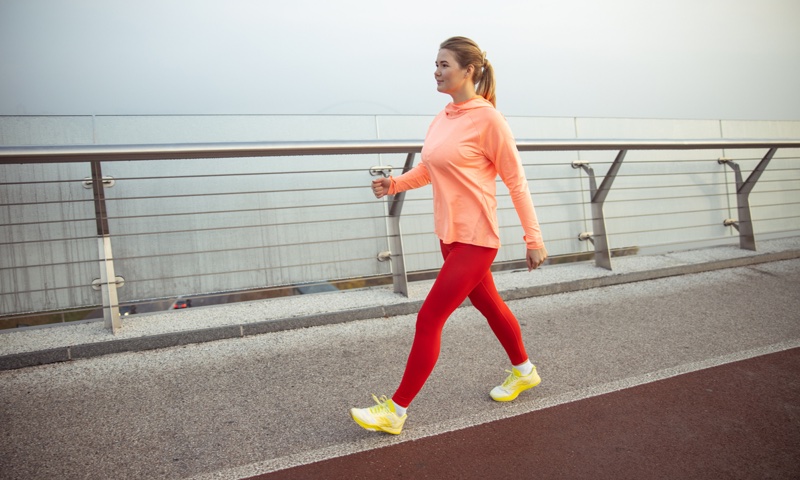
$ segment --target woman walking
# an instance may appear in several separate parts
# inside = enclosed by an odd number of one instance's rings
[[[505,380],[489,392],[495,401],[512,401],[522,392],[539,384],[541,380],[524,347],[519,323],[497,292],[490,269],[500,245],[496,214],[496,176],[500,177],[508,189],[522,225],[527,249],[526,259],[529,270],[538,268],[547,257],[526,178],[511,130],[504,118],[495,108],[495,84],[492,66],[476,43],[465,37],[453,37],[442,43],[437,56],[435,76],[438,91],[449,95],[453,98],[431,123],[425,139],[419,165],[399,176],[373,180],[372,189],[377,198],[432,184],[433,192],[435,232],[439,238],[444,264],[418,314],[414,339],[400,386],[391,398],[373,396],[376,406],[350,409],[352,418],[365,429],[399,434],[407,418],[407,409],[430,375],[439,356],[442,329],[447,319],[467,297],[484,316],[508,355],[512,368]]]

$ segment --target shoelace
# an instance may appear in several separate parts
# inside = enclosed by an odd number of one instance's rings
[[[503,388],[510,386],[518,377],[513,374],[513,371],[505,370],[505,372],[509,373],[509,375],[505,380],[502,385]]]
[[[388,398],[384,395],[379,398],[376,395],[372,394],[372,399],[378,404],[369,408],[369,411],[374,414],[388,413],[392,413],[388,405]]]

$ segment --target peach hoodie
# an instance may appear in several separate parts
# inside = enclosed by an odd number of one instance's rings
[[[543,247],[543,240],[527,182],[512,133],[504,117],[482,96],[458,104],[450,103],[435,117],[428,130],[423,146],[420,163],[409,171],[391,180],[390,195],[431,184],[433,188],[435,234],[446,244],[457,242],[498,249],[500,241],[496,212],[496,178],[498,174],[508,189],[524,230],[524,239],[529,250]]]

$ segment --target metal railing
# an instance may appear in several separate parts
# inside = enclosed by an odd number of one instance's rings
[[[121,325],[118,289],[125,280],[116,275],[111,237],[121,234],[112,230],[108,220],[119,221],[121,226],[142,219],[150,221],[159,215],[126,215],[109,213],[109,201],[167,201],[183,195],[143,195],[121,199],[106,197],[106,189],[123,179],[103,176],[103,165],[111,162],[165,160],[234,158],[405,154],[404,172],[410,169],[423,145],[418,141],[374,141],[354,142],[286,142],[203,144],[27,147],[0,147],[0,165],[86,163],[91,166],[91,176],[81,182],[85,188],[91,187],[100,275],[91,285],[102,292],[103,315],[107,327],[114,333]],[[607,228],[606,220],[625,220],[625,215],[609,218],[605,212],[608,197],[629,152],[662,151],[722,151],[712,160],[733,172],[737,219],[724,214],[718,225],[737,229],[740,248],[755,250],[756,246],[750,198],[753,189],[778,150],[800,148],[800,140],[518,140],[517,145],[520,152],[615,152],[615,158],[609,163],[602,161],[572,160],[566,165],[588,177],[588,192],[574,191],[579,197],[587,192],[591,212],[588,217],[591,227],[557,239],[592,242],[597,267],[611,269],[612,250],[608,239],[614,233]],[[415,234],[402,234],[401,223],[406,192],[387,199],[387,208],[384,216],[388,249],[378,252],[377,261],[389,261],[394,292],[408,295],[407,255],[404,251],[403,239]],[[275,221],[269,224],[180,228],[165,233],[192,235],[200,231],[225,231],[230,228],[304,228],[308,221]],[[303,247],[325,245],[325,240],[283,243],[263,243],[231,250],[207,248],[201,253],[234,253],[254,249]],[[725,156],[725,150],[761,150],[760,156],[742,162],[758,161],[746,179],[741,164]],[[258,206],[251,209],[258,212],[335,206],[337,202],[328,200],[306,205]],[[378,164],[367,169],[324,169],[313,172],[325,175],[337,172],[368,171],[372,176],[393,174],[393,167]],[[786,188],[788,201],[781,201],[780,207],[795,212],[799,188]],[[376,215],[368,214],[362,217],[326,218],[319,221],[348,223],[375,220]],[[10,220],[3,228],[12,229],[26,224],[37,225],[65,220],[28,221],[23,218]],[[233,214],[249,210],[239,207],[230,210],[196,211],[170,215]],[[24,243],[49,240],[14,239],[7,236],[0,244],[5,250]],[[202,192],[204,196],[264,194],[264,191]],[[257,271],[259,267],[210,273],[216,275],[244,275]],[[20,265],[3,264],[0,273],[8,273],[31,267],[26,261]],[[325,195],[333,195],[337,189],[368,189],[368,184],[331,187]],[[33,181],[3,179],[2,185],[20,187],[37,182]],[[193,176],[205,179],[246,174],[212,173]],[[8,197],[0,207],[18,207],[24,204]],[[344,242],[382,237],[358,236],[331,240]],[[609,164],[599,184],[595,168]],[[355,262],[376,261],[374,254],[351,259]],[[302,263],[277,268],[301,267],[312,268],[321,263]],[[41,204],[60,204],[71,201],[62,199],[37,202]],[[631,175],[634,189],[645,174]],[[140,236],[154,233],[146,231],[121,233],[129,236]],[[314,192],[314,184],[290,190]],[[181,255],[187,252],[148,255],[157,260],[159,255]],[[501,205],[499,210],[502,215],[513,208]],[[138,176],[137,181],[165,178]],[[708,164],[710,159],[701,157],[696,163]],[[548,207],[547,202],[537,205],[537,211]],[[85,217],[66,221],[77,222],[90,220]],[[283,171],[279,174],[298,174],[303,172]],[[71,182],[75,180],[54,180],[50,183]],[[573,203],[582,208],[583,199]],[[349,203],[357,208],[360,200]],[[527,168],[537,166],[523,161]],[[275,189],[268,193],[291,191]],[[409,215],[429,216],[424,212]],[[798,218],[784,213],[783,218]],[[798,173],[797,165],[789,170]],[[664,163],[676,163],[668,158]],[[558,224],[557,220],[543,223]],[[638,216],[650,214],[637,212]]]

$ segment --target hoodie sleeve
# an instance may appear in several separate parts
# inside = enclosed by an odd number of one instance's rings
[[[391,185],[388,194],[392,195],[409,190],[421,187],[431,183],[429,172],[423,161],[421,162],[406,173],[404,173],[397,177],[390,177]]]
[[[524,239],[528,249],[537,249],[544,246],[540,227],[532,200],[527,180],[512,132],[504,117],[498,111],[490,111],[490,118],[487,123],[487,127],[482,136],[482,146],[487,157],[494,164],[498,174],[508,189],[513,203],[520,220],[524,233]]]

